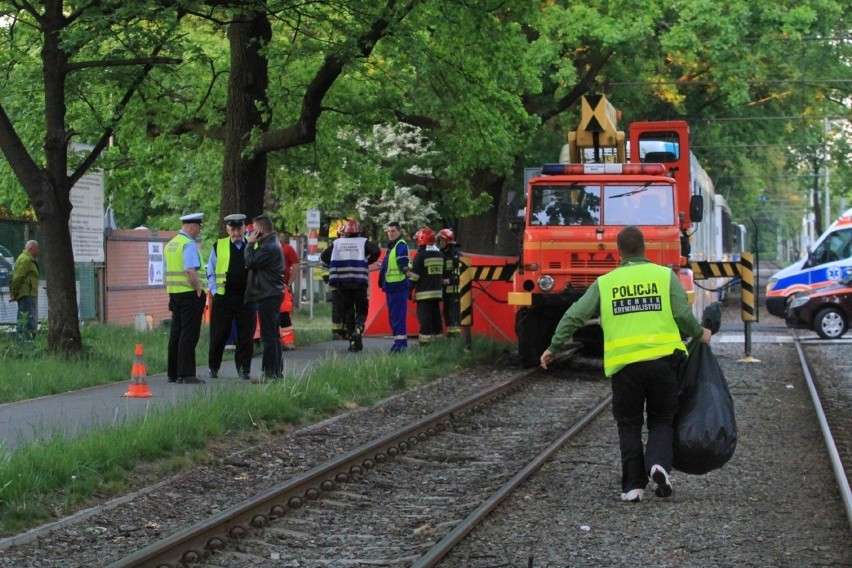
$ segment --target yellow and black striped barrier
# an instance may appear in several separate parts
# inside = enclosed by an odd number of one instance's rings
[[[730,278],[737,277],[741,278],[742,299],[741,297],[742,322],[758,321],[757,317],[753,257],[753,253],[743,252],[739,262],[722,262],[700,261],[690,262],[689,267],[693,272],[694,278],[698,280],[714,278]]]
[[[725,278],[740,277],[742,294],[741,303],[741,318],[745,326],[745,358],[741,361],[748,362],[760,362],[751,356],[751,323],[758,321],[756,305],[754,262],[754,254],[749,252],[742,252],[740,262],[719,262],[701,261],[691,262],[689,268],[693,271],[693,275],[696,280],[715,278]]]
[[[476,265],[468,264],[465,259],[461,257],[461,271],[459,283],[460,305],[460,321],[467,346],[471,345],[471,327],[473,323],[473,293],[472,283],[476,281],[511,281],[517,267],[515,263],[500,265]]]

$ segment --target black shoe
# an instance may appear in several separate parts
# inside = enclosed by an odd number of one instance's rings
[[[178,382],[185,384],[205,384],[205,381],[195,376],[191,377],[179,377]]]
[[[214,379],[218,378],[218,370],[212,370],[212,368],[209,372],[209,378]]]
[[[240,374],[239,377],[241,380],[245,380],[247,381],[251,380],[251,378],[249,374]]]
[[[178,379],[174,377],[168,377],[168,379],[167,379],[169,383],[177,383],[178,381]]]

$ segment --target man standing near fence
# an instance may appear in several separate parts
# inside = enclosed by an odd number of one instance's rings
[[[40,249],[38,242],[31,240],[26,243],[24,250],[15,262],[10,287],[10,300],[17,302],[18,309],[17,314],[17,328],[18,338],[27,341],[33,341],[38,325],[38,311],[37,307],[39,275],[39,269],[37,260]]]
[[[200,335],[201,322],[206,302],[206,297],[202,281],[206,279],[204,266],[196,242],[201,232],[204,213],[195,213],[181,216],[181,231],[165,246],[164,255],[166,268],[165,277],[166,289],[169,295],[169,308],[172,314],[168,347],[167,368],[168,382],[175,383],[199,384],[205,381],[196,376],[196,360],[195,351]]]

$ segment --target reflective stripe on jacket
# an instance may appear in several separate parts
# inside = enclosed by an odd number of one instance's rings
[[[329,273],[329,285],[334,286],[339,286],[343,284],[362,284],[366,288],[369,284],[369,268],[365,250],[367,239],[363,237],[346,237],[335,241],[332,248]]]
[[[606,376],[611,376],[628,364],[661,358],[679,350],[686,350],[673,315],[670,296],[671,269],[650,263],[643,263],[623,266],[598,278],[600,297],[601,326],[604,332],[604,369]]]

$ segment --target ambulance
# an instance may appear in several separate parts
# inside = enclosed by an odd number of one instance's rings
[[[852,208],[842,214],[818,239],[807,255],[796,262],[774,274],[768,281],[766,291],[766,307],[769,313],[777,317],[786,318],[787,298],[797,292],[806,292],[836,283],[852,273]]]

